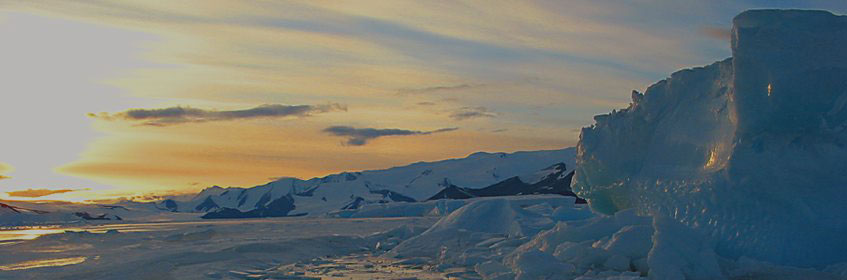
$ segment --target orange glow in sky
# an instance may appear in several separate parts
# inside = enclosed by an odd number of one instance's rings
[[[81,200],[193,192],[212,185],[251,186],[282,176],[308,178],[343,171],[386,168],[402,164],[466,156],[472,152],[554,149],[576,145],[580,127],[592,124],[592,116],[628,104],[629,91],[644,86],[685,65],[705,64],[728,56],[725,39],[717,35],[732,16],[754,4],[714,1],[689,1],[685,4],[630,4],[617,1],[447,1],[341,1],[271,2],[213,1],[62,1],[36,0],[0,4],[0,138],[0,199],[42,199]],[[661,16],[644,18],[655,9]]]

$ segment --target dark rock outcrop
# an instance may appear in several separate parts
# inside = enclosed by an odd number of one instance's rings
[[[548,168],[557,171],[547,175],[537,182],[531,184],[523,182],[519,177],[515,176],[484,188],[476,189],[460,187],[449,183],[444,189],[426,200],[449,199],[466,199],[476,197],[512,196],[519,195],[548,194],[554,194],[577,197],[577,203],[585,203],[585,200],[576,196],[569,187],[574,173],[573,171],[568,172],[564,163],[559,163]]]
[[[208,196],[204,201],[195,207],[195,211],[207,212],[215,209],[219,209],[221,207],[210,197],[212,196]]]
[[[291,194],[289,194],[280,198],[270,201],[270,193],[264,195],[260,201],[265,200],[264,204],[257,203],[257,208],[249,211],[244,212],[237,209],[229,208],[221,208],[205,214],[200,218],[207,219],[226,219],[249,218],[279,217],[298,216],[306,215],[305,213],[290,215],[288,214],[295,209],[294,200]]]

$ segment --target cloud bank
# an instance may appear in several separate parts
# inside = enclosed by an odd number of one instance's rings
[[[79,190],[67,189],[54,190],[46,189],[29,189],[25,190],[6,192],[9,196],[14,197],[21,197],[32,198],[41,197],[54,194],[64,193],[71,192]]]
[[[325,132],[337,136],[347,137],[346,145],[361,146],[367,144],[368,141],[385,136],[398,136],[421,135],[426,135],[457,130],[459,128],[446,128],[429,131],[421,131],[398,129],[386,129],[364,128],[356,128],[348,126],[333,126],[322,130]]]
[[[248,109],[225,111],[208,110],[181,106],[157,109],[133,109],[122,112],[110,114],[108,113],[89,113],[88,115],[94,118],[111,121],[117,120],[136,121],[140,121],[142,125],[151,126],[164,126],[188,123],[194,123],[216,121],[224,121],[263,118],[306,117],[319,113],[323,113],[337,111],[347,111],[346,105],[332,103],[321,105],[293,105],[267,104]]]

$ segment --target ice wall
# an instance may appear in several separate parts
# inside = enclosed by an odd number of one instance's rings
[[[650,86],[644,94],[633,92],[633,102],[628,108],[595,117],[596,125],[583,129],[578,149],[576,174],[572,186],[577,194],[588,199],[594,209],[606,213],[634,207],[646,214],[668,216],[707,236],[714,242],[719,255],[731,258],[743,256],[785,265],[818,266],[847,261],[847,146],[847,18],[820,11],[752,10],[739,15],[733,20],[732,58],[705,67],[679,71],[667,79]]]

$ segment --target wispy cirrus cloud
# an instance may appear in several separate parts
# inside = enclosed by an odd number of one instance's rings
[[[347,137],[347,141],[345,143],[352,146],[362,146],[368,143],[368,141],[381,137],[388,136],[399,136],[422,135],[426,135],[457,130],[459,128],[445,128],[429,131],[423,131],[399,129],[387,129],[365,128],[356,128],[348,126],[333,126],[322,130],[325,132],[337,136]]]
[[[439,93],[446,92],[462,90],[465,90],[481,86],[482,85],[464,84],[459,84],[455,85],[447,85],[435,86],[419,88],[411,88],[401,89],[396,92],[400,95],[421,94]]]
[[[479,106],[475,107],[462,107],[455,111],[450,114],[451,119],[459,121],[477,118],[492,118],[497,116],[497,114],[491,111],[485,107]]]
[[[21,197],[32,198],[41,197],[54,194],[67,193],[69,192],[80,191],[75,189],[61,189],[57,190],[45,189],[26,189],[26,190],[6,192],[10,197]],[[86,189],[81,189],[84,190]]]
[[[210,110],[179,106],[156,109],[133,109],[122,112],[110,114],[108,113],[89,113],[88,116],[99,119],[111,121],[117,120],[136,121],[142,122],[141,125],[152,126],[164,126],[188,123],[237,120],[261,118],[306,117],[319,113],[324,113],[336,111],[346,111],[348,107],[340,104],[333,103],[321,105],[293,105],[267,104],[248,109],[224,111]]]

